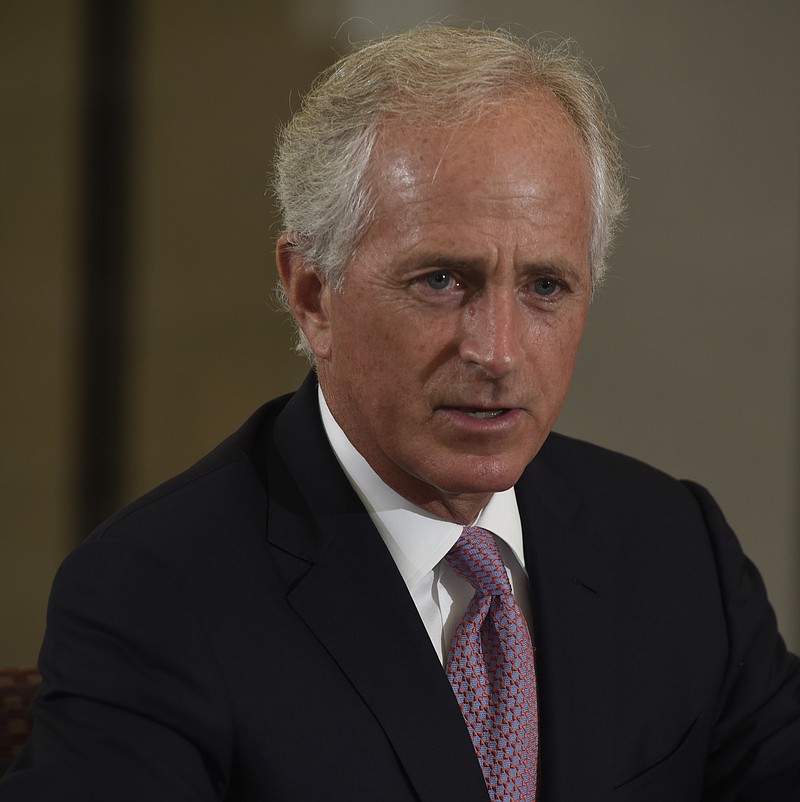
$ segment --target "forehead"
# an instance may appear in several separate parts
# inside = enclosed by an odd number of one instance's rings
[[[524,99],[512,99],[506,104],[484,110],[480,116],[456,126],[424,122],[414,123],[398,118],[388,119],[380,128],[368,173],[378,211],[388,212],[396,201],[418,200],[421,194],[432,197],[449,193],[461,199],[479,195],[487,199],[530,196],[533,190],[540,194],[552,190],[551,203],[568,198],[574,203],[583,194],[582,203],[588,205],[590,190],[588,159],[579,131],[559,102],[547,92],[540,92]]]

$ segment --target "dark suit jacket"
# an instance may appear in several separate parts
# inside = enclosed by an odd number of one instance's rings
[[[338,800],[487,802],[485,787],[458,705],[394,562],[326,444],[311,378],[296,395],[271,402],[204,460],[104,523],[63,565],[54,584],[40,666],[44,676],[34,736],[0,788],[0,800],[138,802],[226,800]],[[553,434],[517,484],[534,618],[541,728],[540,801],[545,802],[760,800],[800,800],[800,669],[782,645],[760,580],[707,493],[624,457]]]

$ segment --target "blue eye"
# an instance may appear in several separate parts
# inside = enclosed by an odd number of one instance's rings
[[[539,296],[546,297],[552,296],[559,290],[561,285],[557,280],[550,278],[540,278],[535,280],[533,284],[534,290]]]
[[[450,272],[446,270],[438,270],[438,271],[431,273],[426,276],[426,283],[431,289],[438,290],[442,290],[446,289],[450,286],[452,279]]]

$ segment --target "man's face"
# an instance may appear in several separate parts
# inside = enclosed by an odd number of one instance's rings
[[[511,487],[540,448],[558,416],[567,390],[590,301],[589,235],[590,225],[588,169],[577,131],[553,98],[544,94],[538,100],[487,114],[477,123],[457,128],[415,128],[393,120],[383,128],[369,176],[377,189],[376,217],[347,269],[341,290],[322,287],[321,304],[328,326],[309,337],[317,357],[319,380],[331,411],[351,441],[386,483],[411,501],[443,517],[467,523],[493,493]]]

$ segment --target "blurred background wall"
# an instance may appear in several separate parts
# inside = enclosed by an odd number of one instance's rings
[[[764,575],[789,644],[800,650],[800,20],[796,0],[460,0],[233,0],[223,3],[206,0],[4,0],[0,30],[0,264],[2,268],[0,378],[0,665],[36,661],[49,586],[60,559],[106,514],[203,455],[267,398],[294,388],[307,369],[288,346],[288,327],[271,303],[275,217],[267,186],[274,130],[318,71],[356,40],[433,19],[508,25],[523,36],[545,32],[574,37],[594,64],[616,105],[630,178],[630,220],[615,252],[611,276],[595,302],[571,397],[558,429],[640,457],[678,476],[700,480],[716,495]]]

